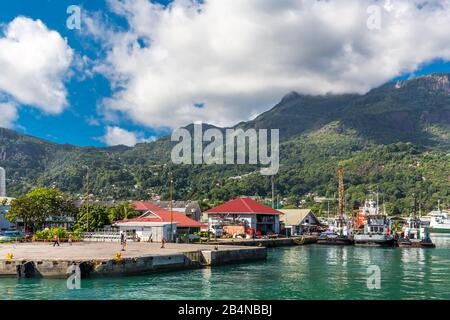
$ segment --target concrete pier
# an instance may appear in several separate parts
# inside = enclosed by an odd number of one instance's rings
[[[232,246],[218,245],[209,245],[166,244],[162,250],[159,243],[129,243],[123,252],[119,243],[75,243],[71,246],[63,243],[59,248],[47,243],[25,243],[23,244],[0,244],[0,276],[21,277],[45,277],[66,278],[69,268],[73,265],[79,266],[82,277],[124,276],[193,268],[212,267],[220,265],[245,262],[266,259],[267,253],[265,247]],[[7,259],[9,254],[13,255],[13,259]],[[120,252],[120,258],[115,257]]]
[[[317,237],[309,236],[303,237],[292,237],[288,238],[266,239],[219,239],[212,242],[214,244],[240,246],[265,247],[276,247],[291,246],[311,244],[317,242]]]

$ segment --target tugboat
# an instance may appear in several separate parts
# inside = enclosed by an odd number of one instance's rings
[[[376,215],[368,215],[366,218],[366,223],[362,232],[357,232],[354,236],[355,245],[368,246],[393,246],[395,242],[393,237],[390,233],[390,224],[388,219],[386,215],[382,214],[378,214]]]
[[[397,243],[399,247],[428,248],[434,248],[435,245],[430,238],[429,234],[426,228],[422,224],[419,218],[414,216],[409,219],[406,227],[404,230],[404,236],[398,239]]]
[[[429,233],[427,229],[422,222],[420,218],[417,217],[417,201],[414,195],[414,211],[411,217],[408,219],[407,224],[403,231],[403,236],[397,240],[397,244],[399,247],[430,248],[434,248],[435,245],[430,238]]]
[[[356,229],[363,229],[368,215],[374,215],[378,214],[378,208],[377,201],[376,201],[371,198],[368,199],[366,199],[364,204],[361,208],[360,206],[359,209],[355,219],[354,220],[354,225]]]

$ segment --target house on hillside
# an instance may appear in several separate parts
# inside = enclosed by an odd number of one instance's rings
[[[319,220],[310,209],[280,209],[279,211],[282,213],[280,217],[281,222],[284,227],[287,236],[299,235],[305,232],[315,231],[317,227],[322,226]]]
[[[185,214],[185,215],[194,220],[199,221],[201,220],[202,214],[200,206],[197,201],[173,201],[172,204],[172,210],[175,211]],[[170,208],[170,201],[157,201],[152,203],[164,209],[169,210]]]
[[[281,212],[258,202],[248,197],[242,197],[229,201],[205,212],[208,216],[208,224],[211,226],[215,225],[230,226],[244,226],[246,229],[251,228],[264,234],[270,233],[274,233],[278,234],[280,231],[280,222],[279,217]]]
[[[199,231],[203,224],[186,216],[185,214],[173,210],[171,212],[155,205],[149,202],[134,202],[133,205],[136,211],[141,212],[140,216],[136,218],[118,221],[114,221],[114,226],[118,227],[121,231],[126,231],[133,234],[141,241],[149,241],[160,242],[164,239],[170,242],[174,241],[179,237],[192,234],[195,232]]]

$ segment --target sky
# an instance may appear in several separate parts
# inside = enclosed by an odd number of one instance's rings
[[[344,93],[364,93],[386,82],[437,72],[450,72],[450,0],[206,0],[202,1],[186,0],[165,1],[133,0],[17,0],[0,2],[0,126],[56,142],[87,146],[133,145],[139,142],[151,141],[177,127],[200,121],[225,126],[251,119],[274,106],[287,93],[292,91],[307,94]]]

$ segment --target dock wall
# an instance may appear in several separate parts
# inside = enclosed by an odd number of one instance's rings
[[[300,237],[290,237],[292,238],[269,239],[257,239],[253,240],[237,239],[231,239],[214,242],[214,244],[225,245],[247,246],[258,247],[276,247],[291,246],[311,244],[316,242],[318,238],[312,237],[308,237],[304,238]]]
[[[69,267],[75,265],[80,267],[81,274],[81,278],[92,277],[125,276],[177,270],[183,270],[195,268],[211,267],[228,264],[247,262],[266,259],[267,253],[265,248],[241,248],[234,250],[208,250],[162,255],[143,256],[132,258],[101,260],[0,260],[0,276],[19,277],[67,278]]]

